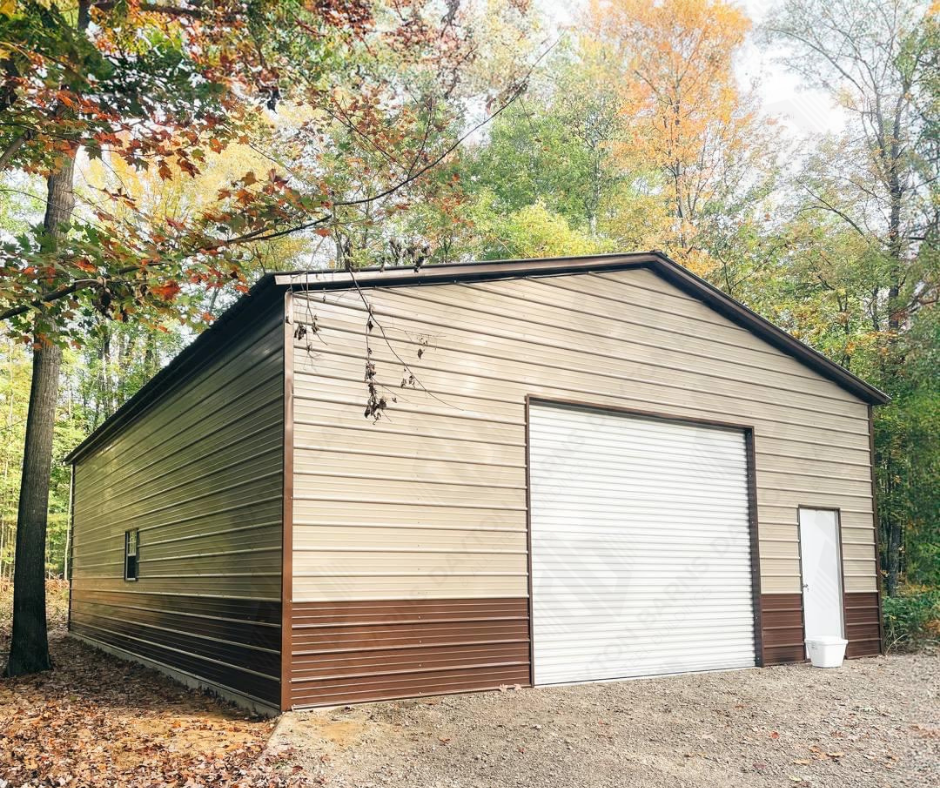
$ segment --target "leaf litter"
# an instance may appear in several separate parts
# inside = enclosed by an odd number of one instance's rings
[[[0,786],[68,786],[76,788],[184,788],[288,788],[317,785],[296,762],[289,748],[270,750],[266,746],[275,721],[256,716],[199,691],[187,688],[154,671],[113,657],[66,636],[67,584],[52,582],[48,587],[50,646],[55,669],[36,675],[0,680]],[[10,585],[0,588],[0,659],[4,659],[9,643]]]

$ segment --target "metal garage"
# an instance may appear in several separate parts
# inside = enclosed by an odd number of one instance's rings
[[[850,658],[878,653],[881,647],[871,435],[871,407],[886,400],[884,395],[657,252],[548,260],[504,261],[381,270],[292,272],[267,276],[74,452],[71,634],[263,711],[532,685],[599,680],[803,661],[806,635],[844,635]],[[386,402],[378,420],[365,404],[371,392]]]

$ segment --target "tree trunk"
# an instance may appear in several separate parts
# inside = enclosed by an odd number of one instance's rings
[[[899,162],[898,129],[896,123],[894,136],[890,149],[891,156],[888,168],[888,181],[890,205],[888,231],[888,251],[891,258],[891,266],[887,300],[888,318],[888,328],[887,351],[883,357],[882,372],[884,379],[891,381],[896,380],[904,360],[899,348],[898,339],[907,315],[900,302],[901,283],[905,273],[901,221],[903,194],[899,173]],[[891,507],[886,525],[886,568],[885,584],[887,596],[896,596],[902,572],[901,557],[903,530],[901,518],[895,507]]]
[[[30,396],[26,428],[22,476],[19,501],[15,554],[12,638],[5,676],[15,676],[51,669],[48,645],[45,600],[45,549],[55,421],[62,353],[55,331],[55,321],[46,319],[35,338]],[[75,161],[73,155],[64,162],[59,171],[49,177],[44,228],[46,236],[55,244],[64,237],[74,206],[73,178]]]
[[[893,518],[887,525],[887,562],[885,582],[887,596],[895,596],[898,590],[900,578],[900,563],[902,530],[897,518]]]

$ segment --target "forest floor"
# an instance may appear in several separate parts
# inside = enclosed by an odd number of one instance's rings
[[[180,685],[154,671],[116,659],[65,636],[68,592],[64,583],[49,584],[50,643],[55,669],[35,676],[0,680],[0,788],[27,786],[247,788],[326,785],[341,788],[571,788],[687,786],[725,788],[780,786],[867,788],[937,786],[940,781],[940,656],[921,654],[857,660],[831,672],[802,665],[602,684],[517,690],[342,707],[283,715],[277,725]],[[0,586],[0,655],[5,655],[9,640],[11,597],[9,586]]]
[[[17,679],[0,679],[0,788],[31,786],[118,787],[123,788],[205,786],[214,788],[298,785],[309,785],[300,766],[287,763],[288,750],[273,756],[264,750],[275,721],[256,717],[198,691],[183,686],[152,670],[122,661],[65,636],[68,610],[67,583],[51,581],[47,586],[50,644],[54,670]],[[0,668],[5,661],[10,636],[12,593],[8,583],[0,588]]]

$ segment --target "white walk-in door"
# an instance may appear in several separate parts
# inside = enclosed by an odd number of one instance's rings
[[[534,680],[539,684],[595,680],[753,666],[755,655],[745,437],[743,431],[645,418],[615,412],[533,403],[530,407],[529,442],[533,601]]]
[[[824,636],[843,637],[843,615],[838,512],[831,510],[801,508],[799,512],[800,546],[803,583],[803,595],[805,630],[805,637]]]

